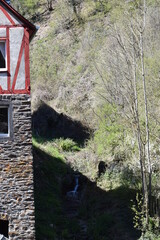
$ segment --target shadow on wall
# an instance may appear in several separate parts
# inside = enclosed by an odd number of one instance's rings
[[[36,221],[36,239],[39,240],[74,240],[124,240],[136,240],[140,238],[139,233],[133,227],[132,212],[130,208],[130,200],[135,198],[136,193],[135,190],[122,186],[116,189],[108,191],[104,191],[96,185],[96,182],[92,182],[79,172],[76,172],[60,158],[56,158],[49,155],[37,148],[34,148],[34,169],[35,187],[34,185],[35,193]],[[75,186],[75,177],[77,174],[79,179],[77,193],[74,198],[70,197],[67,193],[73,190]]]
[[[91,133],[91,129],[90,129],[85,126],[79,121],[77,121],[73,119],[62,113],[59,113],[45,103],[43,102],[40,106],[33,114],[32,119],[33,133],[38,136],[49,139],[56,138],[65,138],[63,139],[69,138],[80,144],[84,144],[85,140],[89,139]]]

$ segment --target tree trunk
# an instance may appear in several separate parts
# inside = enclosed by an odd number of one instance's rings
[[[148,196],[149,205],[148,208],[150,209],[151,196],[152,178],[152,168],[151,164],[150,149],[150,133],[149,126],[148,109],[148,102],[147,98],[146,83],[145,71],[144,54],[144,34],[146,22],[146,4],[145,0],[144,0],[143,13],[143,24],[142,29],[140,33],[140,44],[141,60],[142,72],[143,90],[144,97],[145,111],[145,117],[146,133],[147,151],[147,155],[148,169],[149,179]]]

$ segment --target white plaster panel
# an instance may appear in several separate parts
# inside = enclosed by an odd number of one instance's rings
[[[13,14],[8,12],[8,13],[13,21],[14,21],[15,24],[22,24],[22,22],[16,18]]]
[[[14,15],[14,14],[9,11],[8,10],[3,4],[2,2],[0,5],[5,9],[11,18],[15,23],[16,24],[21,24],[22,22],[15,16]],[[10,25],[12,25],[11,22]],[[0,19],[1,21],[1,17]],[[10,21],[9,20],[9,22],[10,22]],[[1,24],[1,23],[0,22],[0,24]]]
[[[1,9],[0,11],[0,25],[13,25],[11,23],[2,11]]]
[[[17,27],[19,28],[11,28],[10,31],[10,66],[11,80],[11,84],[13,83],[13,79],[14,77],[17,64],[20,51],[21,46],[24,33],[24,29],[23,27],[21,28]],[[22,60],[24,61],[24,57]]]
[[[6,37],[6,28],[0,28],[0,37]]]
[[[7,90],[7,86],[8,88],[7,83],[7,73],[0,73],[0,86],[1,86],[3,90]]]
[[[16,84],[15,86],[15,90],[21,90],[25,89],[25,60],[24,55],[24,51],[23,49],[23,53],[21,62],[18,75],[17,78]]]

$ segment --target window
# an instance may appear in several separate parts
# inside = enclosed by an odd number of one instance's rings
[[[8,231],[9,225],[9,221],[5,220],[0,220],[0,234],[1,234],[7,238],[8,238]]]
[[[0,138],[7,137],[11,136],[10,135],[10,127],[9,114],[10,116],[9,111],[9,106],[0,106]]]
[[[12,103],[9,101],[0,101],[0,139],[9,138],[11,139],[13,136],[13,130],[12,113]]]
[[[0,40],[0,71],[6,71],[7,70],[7,66],[6,53],[6,41],[4,40]]]

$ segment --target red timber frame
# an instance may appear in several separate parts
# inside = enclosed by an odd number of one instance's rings
[[[9,5],[4,1],[0,0],[5,6],[5,8],[3,8],[0,4],[0,9],[12,25],[0,25],[0,28],[5,28],[6,30],[6,36],[4,37],[0,37],[1,42],[3,39],[6,43],[7,64],[7,70],[5,71],[0,71],[0,75],[2,73],[7,73],[7,90],[3,90],[1,86],[0,87],[0,94],[30,94],[30,76],[29,55],[29,45],[30,39],[36,31],[36,27],[27,20],[17,12]],[[10,28],[17,28],[19,27],[23,27],[24,29],[24,33],[21,45],[17,63],[15,71],[13,78],[13,82],[11,86],[10,62],[10,38],[9,34],[10,32]],[[22,58],[23,52],[24,51],[25,71],[25,89],[17,90],[15,88],[18,75]],[[11,12],[19,19],[22,24],[16,24],[6,10],[7,8]]]

